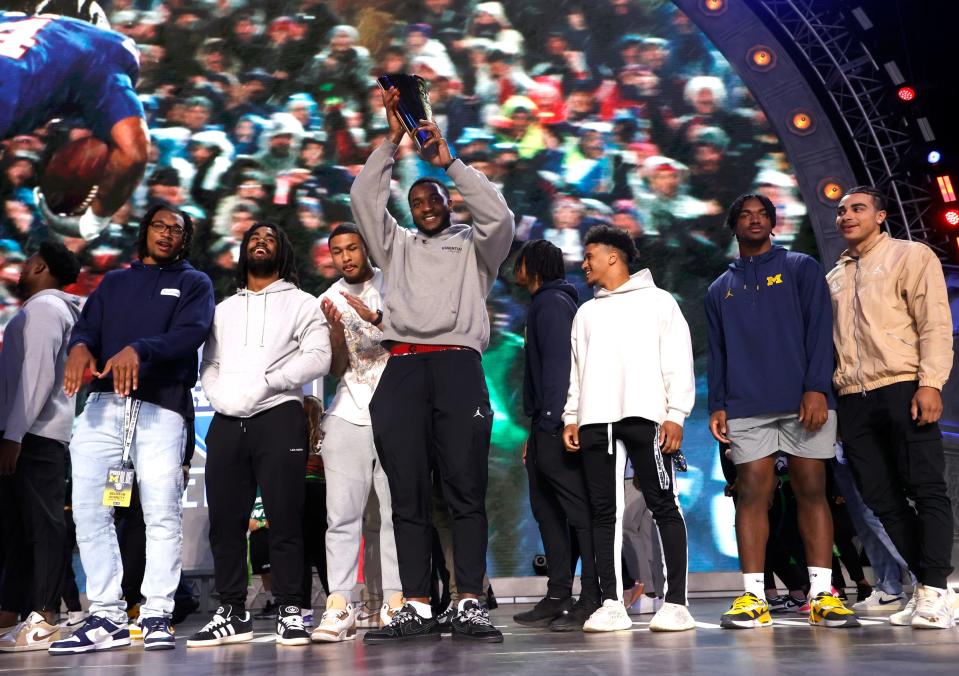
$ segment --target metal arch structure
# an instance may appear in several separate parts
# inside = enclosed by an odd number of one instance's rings
[[[934,205],[927,188],[912,181],[905,171],[909,152],[914,142],[905,118],[890,103],[892,87],[866,47],[848,28],[848,18],[839,13],[835,4],[816,0],[753,0],[791,39],[796,49],[802,54],[835,108],[857,153],[865,180],[891,197],[887,227],[892,236],[924,242],[933,248],[942,259],[946,260],[948,241],[940,231],[927,225],[924,218]]]
[[[860,183],[871,183],[890,197],[886,226],[892,236],[923,241],[946,259],[948,242],[940,232],[924,223],[923,217],[934,205],[926,188],[911,181],[903,168],[913,141],[904,119],[888,99],[892,88],[866,47],[857,39],[833,0],[672,0],[712,42],[741,77],[777,133],[794,170],[815,233],[822,260],[827,269],[846,245],[835,229],[835,200],[826,199],[822,192],[824,181],[832,180],[844,190]],[[765,44],[775,52],[775,67],[759,71],[749,63],[750,48]],[[809,134],[797,135],[789,120],[799,110],[810,113],[816,126]]]

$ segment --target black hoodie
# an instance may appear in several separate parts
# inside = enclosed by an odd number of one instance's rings
[[[534,426],[549,433],[557,433],[563,428],[562,415],[568,392],[571,361],[571,330],[573,319],[578,308],[578,294],[575,288],[565,280],[554,280],[545,283],[533,294],[526,321],[526,332],[524,386],[524,411],[532,420]]]

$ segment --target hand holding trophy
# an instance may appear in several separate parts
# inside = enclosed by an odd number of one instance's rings
[[[421,157],[434,165],[444,168],[453,162],[451,150],[432,117],[427,84],[421,77],[402,74],[385,74],[376,79],[383,91],[383,100],[390,129],[390,140],[394,143],[399,143],[404,133],[408,133],[413,140]]]

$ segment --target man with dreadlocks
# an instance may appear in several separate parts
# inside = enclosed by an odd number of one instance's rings
[[[303,386],[330,371],[331,347],[317,298],[299,289],[292,246],[285,232],[272,223],[258,223],[245,232],[241,245],[237,273],[238,293],[217,305],[214,323],[203,352],[200,382],[215,411],[207,436],[206,486],[216,587],[221,604],[210,622],[188,639],[187,647],[211,646],[252,640],[252,620],[245,606],[247,591],[247,524],[259,487],[269,525],[269,552],[274,591],[279,607],[275,641],[280,645],[309,645],[310,637],[303,625],[300,607],[304,560],[302,527],[305,495],[304,480],[309,449],[307,421],[302,402]]]
[[[140,614],[145,650],[175,648],[169,623],[181,570],[183,466],[189,422],[194,418],[192,391],[197,375],[197,351],[209,332],[214,312],[213,288],[209,278],[186,262],[194,230],[190,217],[170,207],[155,207],[147,212],[139,225],[139,259],[128,268],[109,272],[88,299],[71,336],[63,383],[67,397],[77,393],[88,368],[95,378],[71,442],[73,509],[78,545],[87,581],[90,615],[73,636],[53,643],[48,651],[54,654],[82,653],[130,645],[126,608],[121,589],[122,567],[111,507],[104,505],[104,487],[109,473],[127,454],[135,469],[146,529],[146,562]]]

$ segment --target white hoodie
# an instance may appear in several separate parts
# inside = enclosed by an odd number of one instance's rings
[[[644,269],[631,276],[629,281],[612,291],[602,289],[578,310],[572,326],[571,347],[572,360],[569,391],[563,418],[566,425],[609,424],[630,417],[641,417],[659,424],[667,420],[682,425],[694,406],[695,386],[691,341],[688,326],[674,298],[667,292],[656,287],[649,271]]]
[[[331,360],[331,350],[328,334],[322,324],[322,314],[316,298],[282,279],[257,292],[242,289],[217,305],[212,330],[204,346],[201,368],[201,383],[205,394],[216,412],[227,416],[247,418],[288,401],[302,401],[302,386],[328,373]]]

